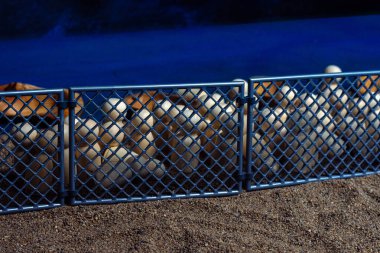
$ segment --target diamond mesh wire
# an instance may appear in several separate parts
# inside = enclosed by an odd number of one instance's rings
[[[188,197],[197,197],[238,194],[242,187],[239,177],[242,172],[242,139],[240,133],[243,107],[236,102],[241,98],[242,82],[235,83],[152,87],[142,86],[131,87],[73,88],[72,93],[78,93],[85,103],[77,113],[72,112],[72,140],[76,140],[72,150],[72,169],[73,181],[70,189],[75,193],[73,204],[135,201],[153,199]]]
[[[24,211],[55,207],[61,205],[63,201],[62,196],[63,189],[62,166],[62,159],[60,155],[63,144],[63,120],[63,111],[59,106],[59,102],[63,100],[63,90],[42,90],[44,91],[0,92],[0,99],[0,180],[0,213],[20,212]]]
[[[328,179],[361,176],[379,172],[380,100],[380,81],[378,73],[368,74],[343,74],[321,75],[300,77],[251,79],[250,97],[256,101],[251,106],[247,117],[251,118],[252,126],[249,133],[245,135],[243,142],[249,143],[244,156],[247,161],[247,170],[253,175],[248,185],[248,189],[258,189],[297,184]]]
[[[0,213],[19,212],[61,206],[66,195],[69,204],[111,203],[171,198],[219,196],[239,194],[242,190],[242,184],[246,181],[248,190],[276,187],[329,179],[344,178],[373,174],[379,172],[380,124],[380,83],[379,72],[338,74],[251,79],[251,86],[243,81],[225,83],[137,86],[71,88],[67,99],[63,90],[52,90],[0,93],[0,174]],[[67,112],[66,106],[70,107],[69,117],[64,118]]]

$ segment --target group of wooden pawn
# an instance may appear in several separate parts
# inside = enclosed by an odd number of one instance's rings
[[[155,158],[158,151],[155,145],[153,131],[154,117],[151,112],[146,109],[142,109],[135,112],[132,118],[127,117],[128,106],[122,98],[110,98],[102,104],[101,108],[104,115],[103,119],[98,122],[92,119],[79,119],[75,125],[76,143],[78,146],[76,154],[78,177],[95,179],[99,183],[106,189],[112,188],[117,186],[122,187],[126,185],[128,181],[135,177],[146,178],[153,175],[157,179],[162,178],[166,171],[166,167],[161,160]],[[83,183],[87,183],[84,178]]]
[[[58,142],[59,139],[58,134],[59,129],[58,124],[52,126],[42,123],[35,125],[26,121],[14,125],[10,131],[14,148],[13,152],[15,172],[19,175],[19,178],[24,178],[23,187],[34,194],[45,194],[50,191],[54,192],[59,190],[59,186],[58,182],[60,177],[60,172],[58,164],[60,152]],[[65,157],[69,146],[69,137],[67,133],[62,140],[65,151]],[[68,125],[64,124],[64,129],[61,130],[66,133],[70,132]],[[65,183],[68,183],[68,176],[66,176]]]
[[[113,98],[108,99],[101,107],[104,117],[99,124],[93,119],[79,119],[75,126],[77,151],[76,156],[78,167],[78,176],[81,172],[87,175],[93,174],[98,182],[106,188],[111,188],[117,186],[122,187],[137,174],[143,179],[153,174],[156,179],[160,179],[167,173],[178,173],[189,176],[203,166],[217,165],[231,171],[236,167],[237,151],[238,120],[235,103],[230,103],[219,93],[209,94],[199,89],[178,89],[174,99],[169,95],[159,100],[155,100],[152,109],[145,106],[133,111],[132,115],[127,116],[130,106],[126,104],[125,99]]]
[[[186,89],[176,89],[174,97],[170,94],[151,101],[153,106],[144,105],[130,113],[131,108],[125,98],[109,98],[101,106],[103,116],[100,120],[74,116],[75,166],[74,171],[83,184],[91,178],[106,189],[125,186],[133,178],[154,178],[158,180],[167,174],[180,173],[188,176],[202,168],[213,170],[232,172],[237,168],[239,130],[243,127],[243,154],[245,162],[250,155],[254,172],[265,178],[270,178],[280,173],[302,175],[307,176],[321,168],[333,167],[337,164],[347,165],[348,160],[362,159],[370,163],[376,159],[379,150],[380,122],[380,94],[366,78],[361,77],[360,81],[366,85],[357,88],[354,96],[341,87],[342,78],[326,78],[321,93],[299,92],[293,87],[267,82],[254,87],[256,102],[252,114],[248,113],[248,106],[244,105],[244,124],[240,125],[237,99],[239,92],[235,87],[225,94],[220,92],[209,93],[200,88]],[[17,172],[23,175],[33,190],[43,193],[47,192],[59,176],[53,171],[59,160],[57,126],[45,127],[37,127],[26,121],[15,125],[12,131],[16,148]],[[69,185],[69,117],[64,122],[63,133],[65,187]],[[326,73],[341,73],[340,68],[332,65],[326,68]],[[251,154],[247,153],[248,136],[251,136]],[[248,128],[248,115],[253,115],[252,126]],[[244,95],[248,97],[248,85],[245,81]],[[252,134],[248,134],[248,129],[252,129]]]
[[[236,168],[237,156],[238,117],[236,111],[236,103],[230,103],[219,93],[209,94],[199,89],[178,89],[177,100],[168,96],[164,99],[155,101],[153,108],[149,109],[144,106],[138,110],[133,111],[133,115],[127,115],[130,107],[123,98],[110,98],[101,105],[101,109],[104,115],[100,121],[90,118],[74,117],[75,176],[84,184],[90,179],[94,179],[106,189],[118,186],[122,187],[137,174],[141,178],[146,178],[152,175],[157,179],[161,178],[169,171],[190,175],[202,166],[214,166],[225,167],[230,171]],[[59,160],[58,143],[58,125],[51,126],[46,128],[40,128],[27,122],[23,122],[15,125],[12,131],[18,159],[17,166],[20,173],[36,191],[43,194],[49,191],[59,176],[59,170],[53,171],[57,166]],[[64,121],[63,134],[65,187],[69,186],[69,116]]]

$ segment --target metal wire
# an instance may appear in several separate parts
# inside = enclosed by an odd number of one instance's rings
[[[250,110],[249,118],[252,118],[254,127],[249,137],[251,142],[247,147],[247,154],[250,154],[247,170],[251,171],[252,175],[247,186],[248,190],[272,188],[322,180],[353,177],[371,174],[379,172],[380,100],[380,85],[379,72],[336,74],[251,79],[252,92],[248,95],[252,98],[257,98],[256,107]]]
[[[99,87],[75,87],[69,89],[67,99],[63,90],[51,90],[0,92],[0,155],[0,214],[58,207],[65,203],[70,205],[125,202],[164,199],[236,195],[245,190],[265,189],[326,180],[371,175],[379,172],[380,126],[380,72],[354,72],[354,73],[257,78],[250,79],[250,84],[244,81],[198,84],[146,85]]]
[[[0,213],[10,213],[51,208],[63,205],[64,181],[62,166],[63,162],[62,151],[64,147],[63,124],[63,109],[59,105],[64,98],[63,90],[41,90],[37,91],[0,92],[0,106],[2,110],[0,117],[0,133],[1,137],[0,148],[1,152],[0,169]]]
[[[243,106],[235,102],[242,98],[243,82],[225,83],[146,86],[137,86],[89,88],[72,88],[70,92],[78,94],[85,102],[78,114],[73,116],[72,137],[75,141],[75,154],[71,154],[74,160],[72,171],[75,179],[71,188],[76,193],[72,204],[109,203],[171,198],[200,197],[239,194],[243,188],[239,178],[242,173],[242,137],[240,133],[243,117]]]

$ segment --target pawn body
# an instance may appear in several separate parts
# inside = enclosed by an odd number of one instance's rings
[[[173,150],[173,152],[170,158],[171,161],[178,170],[186,174],[191,174],[194,170],[198,169],[199,163],[199,152],[201,148],[201,142],[197,135],[185,136],[178,135],[177,138],[173,138],[170,144]]]
[[[101,107],[103,112],[105,116],[106,121],[116,121],[123,120],[126,112],[127,110],[127,105],[122,99],[118,98],[109,98]]]

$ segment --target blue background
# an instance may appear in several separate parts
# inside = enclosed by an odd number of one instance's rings
[[[1,1],[0,8],[0,84],[15,81],[25,82],[49,88],[75,86],[133,84],[177,83],[230,81],[235,78],[247,78],[253,76],[267,76],[321,73],[327,64],[337,64],[347,71],[380,70],[380,15],[376,15],[378,8],[377,4],[367,5],[363,2],[323,1],[312,1],[305,3],[298,1],[238,1],[196,1],[96,1]],[[375,14],[363,16],[346,16],[358,14]]]

